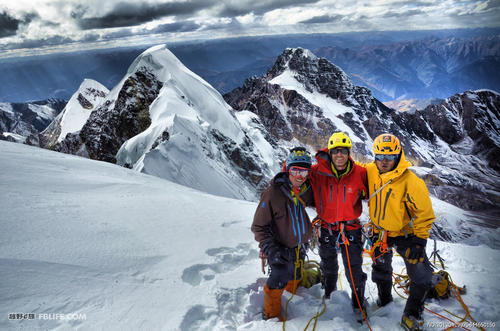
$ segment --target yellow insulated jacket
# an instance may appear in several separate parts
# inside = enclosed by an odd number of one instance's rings
[[[369,215],[372,223],[388,231],[388,236],[393,237],[408,234],[415,234],[418,238],[427,239],[435,218],[430,198],[425,182],[412,172],[409,168],[412,164],[405,159],[404,152],[402,152],[400,161],[397,167],[393,170],[384,174],[380,174],[375,163],[364,164],[367,170],[367,174],[370,197],[381,187],[390,181],[392,181],[369,200]],[[379,231],[375,227],[375,233]]]

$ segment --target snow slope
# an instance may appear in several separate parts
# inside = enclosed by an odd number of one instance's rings
[[[261,272],[257,248],[250,227],[256,204],[211,195],[114,165],[18,144],[0,141],[0,211],[0,299],[0,330],[282,330],[282,324],[275,321],[261,321],[260,315],[263,300],[262,287],[266,278]],[[498,251],[484,246],[470,246],[438,242],[438,247],[457,285],[467,284],[468,293],[463,298],[478,322],[492,321],[500,326],[500,258]],[[353,319],[345,274],[342,269],[338,290],[327,303],[327,310],[319,320],[315,330],[357,330],[359,326]],[[319,307],[322,290],[317,285],[309,289],[301,288],[289,305],[287,330],[302,330]],[[397,330],[405,301],[394,294],[396,300],[386,311],[371,315],[372,330]],[[456,320],[443,310],[446,309],[460,316],[465,315],[458,302],[448,300],[429,303],[429,308]],[[366,295],[371,304],[377,299],[375,285],[368,280]],[[10,313],[34,313],[34,319],[9,320]],[[440,318],[425,312],[426,322],[441,322]],[[402,259],[394,258],[394,268],[398,273],[403,267]],[[81,313],[79,319],[61,319]],[[365,271],[370,272],[369,260],[365,260]]]

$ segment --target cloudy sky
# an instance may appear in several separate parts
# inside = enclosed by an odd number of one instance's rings
[[[150,43],[234,36],[291,33],[339,32],[383,30],[408,30],[487,27],[500,27],[500,0],[482,0],[478,1],[462,0],[353,0],[346,1],[324,0],[110,0],[0,0],[0,51],[5,55],[29,52],[35,49],[60,49],[80,47],[85,44],[94,47],[110,47],[126,45],[132,43]]]

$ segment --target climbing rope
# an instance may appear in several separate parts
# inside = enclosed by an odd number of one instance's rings
[[[323,296],[321,305],[323,310],[319,311],[319,307],[315,316],[312,317],[309,321],[304,329],[304,331],[306,331],[308,328],[313,319],[314,319],[314,322],[312,330],[313,331],[315,330],[318,319],[321,316],[325,313],[326,309],[325,297]]]
[[[468,318],[475,323],[473,325],[478,325],[475,319],[471,316],[470,311],[468,307],[463,300],[460,293],[460,287],[456,285],[448,274],[450,287],[450,291],[453,297],[459,302],[466,313],[464,317],[460,317],[456,315],[445,309],[443,310],[456,318],[460,319],[460,321],[456,322],[449,318],[448,318],[425,307],[425,310],[435,315],[452,323],[453,325],[445,329],[445,331],[453,329],[458,327],[468,331],[472,331],[462,326],[462,324]],[[404,267],[401,274],[393,273],[394,282],[393,287],[396,293],[402,298],[406,300],[407,298],[400,294],[396,285],[401,289],[408,295],[409,294],[407,289],[410,279],[408,275],[402,274],[405,269]],[[475,326],[480,330],[485,331],[481,326]]]
[[[344,239],[344,245],[345,247],[348,264],[351,281],[352,286],[356,299],[358,306],[365,321],[370,331],[372,331],[372,329],[369,323],[365,313],[360,302],[354,281],[351,268],[350,259],[348,251],[348,241],[347,243],[345,239],[346,239],[344,233],[342,236]],[[343,234],[344,232],[344,224],[341,224],[341,228],[340,230]]]

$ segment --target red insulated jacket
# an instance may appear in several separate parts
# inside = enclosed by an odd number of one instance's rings
[[[330,223],[333,230],[337,230],[340,221],[356,221],[362,212],[362,199],[366,197],[367,187],[367,174],[366,169],[355,164],[353,160],[349,157],[348,161],[351,165],[350,171],[339,179],[333,174],[331,167],[331,159],[327,148],[317,151],[316,158],[317,164],[313,165],[310,174],[310,180],[314,194],[314,199],[318,216],[323,220],[322,226],[327,227]],[[358,221],[346,224],[346,230],[356,229],[361,227]]]

